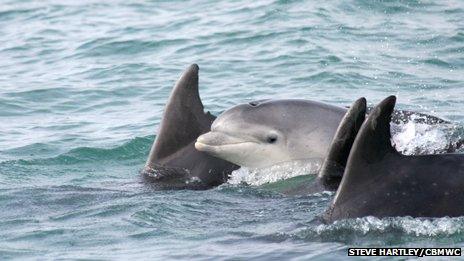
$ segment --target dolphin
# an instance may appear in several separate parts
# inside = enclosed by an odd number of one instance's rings
[[[454,217],[464,215],[464,154],[441,154],[408,156],[400,154],[391,144],[390,123],[396,100],[395,96],[390,96],[377,105],[363,124],[352,146],[342,180],[330,207],[323,217],[326,222],[331,222],[342,219],[362,217],[366,216],[385,217],[405,216],[420,217]]]
[[[261,168],[289,161],[305,160],[320,164],[325,159],[328,148],[341,121],[347,110],[344,108],[314,101],[298,99],[281,99],[279,100],[261,100],[235,106],[222,113],[212,124],[211,131],[198,137],[194,147],[198,150],[228,161],[243,167],[256,168]]]
[[[179,188],[209,188],[224,183],[232,171],[242,167],[265,167],[288,161],[306,160],[321,164],[325,158],[338,126],[347,111],[345,108],[308,100],[261,100],[235,106],[223,113],[218,118],[205,111],[198,92],[198,65],[194,64],[185,71],[174,87],[165,108],[159,131],[142,173],[146,180],[158,185]],[[399,110],[395,115],[396,120],[406,119],[410,116]],[[349,148],[338,153],[338,160],[348,157]],[[441,123],[443,120],[430,116],[422,117],[435,123]],[[328,175],[323,178],[338,176],[333,181],[340,180],[340,175]],[[335,190],[336,184],[332,182],[331,188]]]
[[[348,109],[315,101],[298,99],[281,99],[277,100],[261,100],[235,106],[223,112],[213,123],[209,132],[199,136],[195,144],[195,149],[244,167],[253,168],[262,168],[289,161],[306,160],[320,165],[325,159],[336,131],[341,121]],[[417,115],[421,122],[428,124],[449,123],[439,118],[424,114],[399,110],[394,113],[393,120],[396,124],[412,120],[411,115]],[[349,150],[344,151],[343,157],[347,158]]]
[[[208,188],[219,185],[226,181],[230,173],[240,167],[232,163],[209,155],[195,149],[194,144],[198,136],[209,131],[213,122],[216,117],[205,111],[199,95],[198,82],[198,75],[199,69],[198,65],[193,64],[185,71],[175,85],[171,93],[165,108],[159,131],[149,154],[148,159],[142,172],[144,179],[149,182],[171,188],[186,188],[199,189]]]

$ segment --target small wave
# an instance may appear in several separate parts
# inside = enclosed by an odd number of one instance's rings
[[[153,52],[155,49],[176,44],[184,43],[188,40],[184,39],[166,40],[156,41],[132,40],[116,41],[111,38],[102,38],[87,42],[78,47],[77,50],[80,51],[81,55],[88,57],[100,56],[121,55],[132,55],[144,52]]]
[[[17,9],[15,10],[10,10],[0,11],[0,21],[3,21],[15,19],[18,17],[25,15],[28,15],[35,12],[40,9]]]
[[[354,234],[366,236],[367,235],[377,235],[379,236],[390,233],[395,234],[402,234],[403,236],[422,237],[443,237],[459,235],[464,231],[464,217],[454,218],[446,217],[429,219],[423,218],[401,217],[384,218],[382,219],[370,216],[361,218],[342,220],[327,225],[323,224],[314,227],[310,234],[321,236],[332,236],[338,234]]]
[[[55,157],[26,160],[23,159],[11,161],[7,161],[0,163],[0,170],[2,165],[41,165],[45,166],[52,165],[69,165],[83,163],[88,163],[106,161],[124,161],[145,159],[150,148],[153,140],[151,137],[137,137],[127,142],[120,146],[113,148],[98,148],[84,147],[76,148]]]
[[[420,61],[426,64],[434,65],[439,67],[448,68],[452,68],[453,66],[449,63],[441,59],[437,58],[431,58]]]
[[[364,8],[370,11],[374,11],[381,12],[387,14],[392,14],[410,12],[420,11],[420,10],[433,5],[432,3],[424,3],[423,1],[413,0],[406,0],[408,1],[401,0],[397,0],[387,1],[381,0],[369,1],[363,0],[359,0],[354,2],[357,8]]]

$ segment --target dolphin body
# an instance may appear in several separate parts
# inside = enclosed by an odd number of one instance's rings
[[[199,95],[198,84],[198,73],[199,69],[198,65],[193,64],[185,71],[174,87],[165,108],[159,131],[155,141],[152,147],[145,166],[142,172],[144,179],[153,184],[171,188],[182,188],[201,189],[208,188],[219,185],[226,181],[230,173],[234,170],[239,168],[239,166],[224,160],[209,155],[195,149],[194,144],[198,136],[209,131],[212,123],[216,117],[205,111]]]
[[[390,96],[377,105],[363,124],[353,144],[342,179],[331,206],[324,216],[324,221],[331,222],[342,219],[370,216],[380,217],[408,216],[417,217],[454,217],[464,215],[464,154],[442,154],[406,156],[397,152],[391,143],[390,122],[396,100],[395,96]]]

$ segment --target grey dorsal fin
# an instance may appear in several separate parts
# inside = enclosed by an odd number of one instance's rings
[[[149,162],[157,161],[170,155],[194,141],[200,135],[210,130],[211,123],[216,118],[209,113],[204,113],[204,108],[199,95],[198,84],[198,73],[199,69],[198,65],[194,64],[187,68],[175,85],[171,93],[170,97],[166,106],[158,134],[149,156]]]
[[[360,128],[364,121],[366,113],[366,99],[363,97],[354,102],[353,104],[346,113],[339,125],[332,142],[327,156],[320,170],[318,177],[325,189],[336,190],[341,180],[353,143]]]

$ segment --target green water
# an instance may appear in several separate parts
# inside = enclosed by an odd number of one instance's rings
[[[0,259],[183,259],[273,259],[346,258],[348,246],[463,246],[464,218],[446,218],[427,220],[407,218],[385,219],[365,218],[324,225],[317,218],[325,210],[333,195],[328,193],[296,197],[278,194],[290,183],[269,184],[262,187],[226,184],[208,191],[155,191],[141,182],[138,172],[143,166],[158,126],[167,97],[178,76],[191,62],[200,64],[200,92],[206,108],[216,114],[236,104],[262,98],[305,98],[346,106],[362,95],[372,104],[394,93],[398,98],[398,107],[432,114],[464,124],[464,1],[458,1],[342,0],[332,1],[100,1],[33,1],[5,0],[0,3],[0,210]]]

